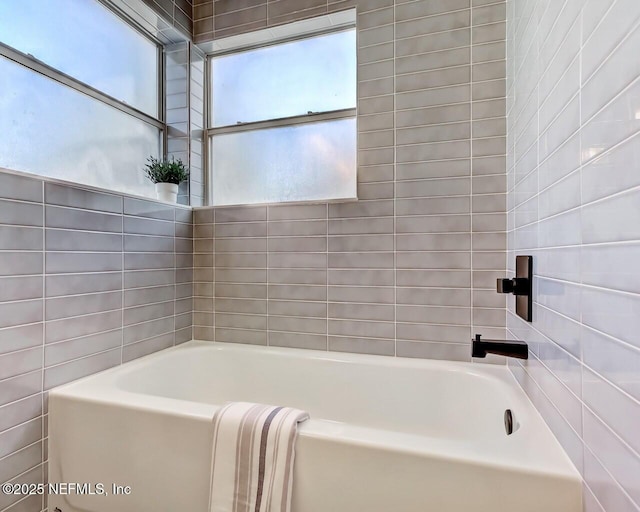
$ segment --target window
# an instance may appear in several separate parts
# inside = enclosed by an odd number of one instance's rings
[[[356,37],[354,28],[245,51],[210,57],[209,162],[211,181],[210,192],[212,205],[223,205],[320,200],[350,199],[356,197]]]
[[[142,171],[147,157],[161,155],[164,128],[161,105],[161,47],[97,1],[79,0],[57,0],[53,2],[38,0],[22,0],[18,2],[0,2],[0,131],[0,166],[140,195],[154,195],[153,187],[144,176]]]

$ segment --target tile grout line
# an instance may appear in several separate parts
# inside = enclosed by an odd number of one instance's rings
[[[266,267],[265,271],[266,291],[266,338],[266,345],[269,346],[271,345],[270,327],[269,298],[269,278],[270,258],[269,235],[269,229],[270,209],[268,205],[265,208],[265,215],[266,219],[265,223],[266,235]]]
[[[329,274],[330,270],[329,261],[329,204],[327,203],[325,208],[326,212],[325,238],[326,250],[326,265],[325,272],[326,270],[325,279],[326,286],[325,291],[325,313],[326,317],[325,340],[326,350],[329,351]]]
[[[122,365],[124,361],[124,350],[125,344],[124,333],[125,327],[124,322],[125,300],[125,243],[124,245],[125,237],[125,228],[124,224],[125,218],[124,197],[121,200],[121,231],[120,235],[121,239],[120,243],[121,255],[121,267],[120,271],[121,279],[121,310],[120,315],[121,319],[120,326],[121,336],[120,359],[120,365]]]
[[[41,386],[40,390],[41,396],[41,463],[44,464],[44,453],[45,425],[45,367],[46,361],[45,357],[46,339],[46,307],[47,303],[46,298],[46,205],[45,190],[46,186],[44,181],[41,181],[41,188],[42,210],[42,327]],[[44,496],[41,501],[43,505]]]
[[[585,161],[582,161],[583,157],[583,142],[582,131],[584,119],[583,118],[583,83],[582,83],[584,59],[583,51],[585,42],[584,37],[584,5],[578,14],[577,18],[579,26],[580,43],[578,53],[579,85],[577,94],[579,111],[578,125],[579,133],[579,144],[580,164],[578,168],[580,193],[579,226],[580,237],[579,242],[580,252],[579,259],[580,273],[579,271],[580,289],[583,285],[582,257],[583,237],[583,210],[582,205],[584,204],[583,183]],[[587,449],[587,444],[584,440],[585,422],[585,412],[586,405],[584,401],[585,375],[584,350],[581,336],[579,357],[580,367],[580,394],[579,401],[581,405],[580,412],[580,421],[582,448],[583,465]],[[583,325],[582,292],[579,301],[579,322],[581,326]],[[538,198],[540,193],[540,179],[538,174]],[[585,472],[583,467],[582,475],[585,482]],[[607,470],[606,466],[602,465],[606,472]],[[612,479],[617,483],[617,478]]]
[[[474,119],[473,110],[473,39],[473,30],[474,26],[473,11],[473,0],[469,0],[470,4],[470,28],[469,61],[470,72],[469,89],[470,93],[469,102],[470,128],[470,150],[469,173],[470,187],[469,185],[470,225],[470,269],[469,273],[470,283],[470,314],[469,323],[471,336],[474,336],[474,320],[473,295],[474,289],[473,284],[474,256],[474,235],[473,231],[474,221],[473,172],[473,123]]]
[[[212,210],[212,236],[213,258],[213,276],[211,305],[212,317],[212,336],[214,344],[217,340],[216,317],[217,319],[216,306],[216,291],[217,269],[215,262],[216,250],[216,210],[214,207]]]
[[[398,337],[397,328],[398,308],[397,285],[397,273],[398,269],[397,264],[397,147],[397,134],[398,130],[397,123],[397,60],[397,0],[393,0],[393,66],[394,70],[393,77],[393,126],[394,146],[393,169],[393,241],[394,263],[394,356],[398,357]]]
[[[177,272],[178,274],[177,256],[176,235],[175,237],[177,218],[176,220],[177,211],[174,207],[173,212],[174,221],[173,225],[174,229],[173,246],[174,261],[173,280],[173,342],[172,346],[176,346],[176,314],[177,292]],[[189,64],[190,62],[190,56],[189,58]],[[190,64],[188,67],[190,68]]]

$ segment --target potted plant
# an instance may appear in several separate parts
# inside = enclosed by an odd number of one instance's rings
[[[145,175],[155,184],[157,197],[160,200],[175,203],[177,202],[178,188],[179,184],[185,181],[189,178],[189,170],[180,159],[162,160],[152,157],[148,157],[148,162],[145,166]]]

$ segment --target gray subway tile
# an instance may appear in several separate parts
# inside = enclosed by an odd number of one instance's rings
[[[272,206],[269,206],[269,221],[286,220],[299,220],[322,219],[326,218],[327,205],[276,205]]]
[[[121,349],[118,348],[80,359],[75,360],[45,369],[44,374],[44,390],[50,390],[52,388],[107,369],[120,364],[121,360]]]
[[[43,280],[42,276],[21,276],[19,277],[0,277],[0,302],[11,301],[16,301],[41,298],[43,295]]]
[[[270,315],[268,318],[268,327],[270,331],[276,331],[300,333],[326,334],[327,328],[327,321],[324,319],[305,318],[289,316],[278,316]]]
[[[215,278],[216,282],[254,283],[267,283],[267,273],[266,269],[228,269],[217,269]],[[193,281],[199,281],[195,276]]]
[[[237,343],[260,345],[267,345],[267,331],[259,331],[240,329],[219,328],[215,328],[215,337],[216,341],[224,342]]]
[[[113,214],[107,214],[77,209],[59,207],[55,206],[45,206],[45,226],[51,228],[76,229],[86,231],[98,231],[118,233],[122,233],[122,216]]]
[[[129,289],[124,291],[124,307],[129,307],[153,303],[169,301],[175,299],[175,286],[171,283],[170,285],[145,288]]]
[[[194,257],[192,253],[186,254],[181,254],[179,253],[175,255],[175,260],[176,270],[187,270],[191,269],[194,265],[193,261]]]
[[[221,253],[240,252],[265,252],[267,249],[267,241],[266,236],[262,238],[233,238],[221,239],[196,241],[195,252]],[[208,245],[200,244],[197,242],[206,242]]]
[[[42,367],[42,347],[35,347],[2,355],[0,355],[0,380],[7,379],[38,370]]]
[[[13,327],[0,329],[0,354],[7,353],[41,345],[43,337],[43,322],[42,321],[32,324],[20,325]]]
[[[79,251],[102,252],[122,252],[122,236],[118,234],[88,232],[84,231],[53,229],[45,229],[45,247],[47,251]]]
[[[0,433],[0,459],[14,452],[16,452],[40,440],[42,436],[42,418],[36,418],[17,426],[10,430]]]
[[[394,254],[391,252],[370,252],[366,253],[329,253],[328,266],[331,268],[377,268],[384,269],[393,268],[394,264]]]
[[[144,236],[138,235],[124,235],[124,248],[125,252],[143,252],[147,253],[152,252],[159,252],[170,253],[174,252],[174,237],[168,237]]]
[[[26,324],[31,324],[43,321],[43,302],[40,298],[36,300],[30,300],[15,302],[0,303],[0,328],[13,327]]]
[[[290,300],[324,301],[326,300],[327,294],[327,290],[326,286],[315,286],[294,284],[282,285],[277,285],[269,283],[268,294],[269,299]]]
[[[122,270],[122,258],[121,253],[78,253],[46,252],[46,265],[45,269],[48,274],[78,273],[91,272],[103,272],[118,271]]]
[[[178,225],[168,221],[135,217],[125,216],[124,219],[124,233],[131,234],[151,235],[173,237]]]
[[[192,224],[194,221],[194,211],[190,208],[184,208],[176,207],[174,209],[175,221],[178,223]]]
[[[174,301],[160,303],[127,308],[122,312],[123,318],[123,325],[127,326],[152,320],[174,315]]]
[[[174,333],[166,334],[128,345],[123,348],[122,355],[123,362],[127,362],[139,358],[173,346],[174,342]]]
[[[45,342],[50,343],[116,329],[122,325],[122,317],[123,313],[120,309],[115,311],[103,312],[78,317],[61,319],[47,322],[45,326]]]
[[[94,210],[102,212],[120,214],[122,213],[122,208],[123,198],[119,196],[86,190],[63,185],[59,185],[52,183],[45,183],[45,202],[50,205],[64,206],[89,210]]]
[[[328,350],[332,351],[341,352],[358,353],[374,355],[382,355],[391,356],[395,355],[395,344],[394,340],[359,337],[333,336],[328,336]]]
[[[215,255],[215,267],[232,268],[265,268],[267,263],[267,257],[265,253],[254,253],[250,254],[236,253],[223,253]],[[200,263],[204,262],[204,255],[200,255]],[[200,265],[196,264],[196,266],[210,266],[208,265]]]
[[[330,285],[345,285],[368,286],[393,286],[395,283],[395,273],[394,269],[328,269],[327,282]]]
[[[112,292],[107,292],[74,296],[51,298],[46,298],[46,320],[52,320],[106,311],[119,310],[122,308],[122,291],[114,291]]]
[[[42,228],[14,226],[0,226],[0,250],[5,251],[17,251],[21,250],[30,251],[41,251],[43,247],[43,232]]]
[[[267,330],[267,315],[251,314],[217,313],[215,314],[215,323],[217,327],[228,328],[234,328],[260,330]]]
[[[359,253],[371,251],[393,251],[394,247],[394,242],[393,235],[370,235],[348,236],[329,236],[329,252],[350,252]]]
[[[69,295],[77,295],[91,293],[108,292],[120,290],[122,287],[122,274],[119,272],[104,272],[106,273],[84,274],[72,274],[50,275],[45,275],[45,283],[46,297],[55,297]]]
[[[174,212],[174,208],[155,202],[124,197],[124,214],[127,215],[157,219],[173,221],[175,216]]]
[[[270,346],[294,348],[321,350],[326,350],[327,344],[327,339],[326,335],[322,335],[302,333],[280,332],[274,332],[270,331],[268,336],[269,344]]]
[[[175,255],[172,253],[125,253],[124,258],[124,269],[128,271],[135,270],[140,270],[165,269],[174,268],[175,264]]]
[[[175,272],[171,269],[167,270],[150,270],[128,271],[124,271],[124,288],[127,289],[169,285],[173,284],[176,276]]]
[[[380,200],[372,201],[368,201],[334,204],[329,204],[329,215],[330,219],[358,218],[359,217],[376,217],[389,216],[393,215],[393,200]]]
[[[266,236],[267,232],[267,226],[266,222],[231,222],[233,223],[221,224],[215,224],[215,238],[222,237],[220,238],[231,237],[257,237]]]
[[[397,289],[397,304],[427,305],[442,306],[470,306],[470,295],[468,290],[462,288],[458,289],[454,288],[408,288],[403,287]]]
[[[38,394],[16,401],[4,406],[0,410],[0,432],[4,431],[8,429],[36,418],[42,415],[42,397]]]
[[[471,321],[471,311],[469,307],[439,306],[407,305],[397,305],[397,322],[420,323],[463,325],[470,325]]]
[[[323,269],[327,267],[327,253],[290,253],[272,252],[269,257],[269,268],[319,268]]]
[[[43,449],[42,442],[37,442],[16,452],[8,456],[0,461],[0,479],[4,482],[9,481],[16,476],[24,472],[41,464],[42,460]],[[37,505],[37,509],[41,504],[41,496],[35,496],[36,500],[29,500],[27,497],[29,507]],[[23,511],[35,510],[35,508],[27,508]],[[15,512],[10,508],[10,512]]]
[[[198,208],[193,210],[193,224],[210,224],[214,222],[214,214],[215,210],[212,208]]]
[[[5,172],[0,172],[0,197],[10,199],[26,201],[39,202],[43,202],[43,182],[36,178],[30,178],[9,174]]]
[[[442,288],[447,287],[454,288],[469,288],[471,285],[471,272],[468,270],[441,270],[435,271],[431,270],[411,269],[397,269],[397,285],[404,287],[429,287]],[[493,285],[495,287],[495,280]]]
[[[41,227],[43,224],[43,206],[40,204],[7,200],[0,199],[0,224]]]
[[[329,303],[328,308],[328,317],[334,319],[372,320],[385,321],[395,321],[395,308],[393,305],[381,304],[355,304],[333,303]]]
[[[396,355],[400,357],[423,358],[440,360],[470,361],[470,354],[467,346],[461,344],[432,342],[398,340],[396,344]]]
[[[194,226],[191,224],[187,224],[176,222],[174,225],[174,233],[176,237],[186,238],[190,238],[194,237]]]
[[[175,331],[191,327],[193,323],[193,313],[189,311],[185,313],[180,314],[176,314],[175,319],[174,325],[171,329]]]
[[[414,2],[407,2],[398,4],[396,8],[397,20],[411,19],[421,17],[431,16],[445,12],[468,8],[469,4],[468,0],[451,0],[445,4],[441,4],[438,2],[434,2],[427,0],[421,0]]]
[[[472,40],[473,44],[478,44],[496,41],[500,41],[505,39],[506,30],[506,26],[505,22],[499,22],[478,26],[474,26],[472,29]]]
[[[0,406],[22,399],[41,392],[42,390],[42,370],[35,371],[0,381]]]
[[[47,344],[45,347],[44,358],[45,367],[53,366],[91,355],[120,347],[122,344],[122,331],[119,327],[113,330],[70,340]]]
[[[319,318],[326,318],[327,314],[327,304],[320,302],[314,302],[290,300],[283,300],[269,299],[268,304],[268,314],[271,315],[308,317]]]
[[[329,319],[328,324],[328,335],[334,335],[352,337],[380,338],[395,339],[395,324],[391,322],[365,321],[345,320],[337,320]]]
[[[237,284],[215,283],[215,296],[222,298],[266,298],[267,294],[267,284]]]
[[[296,253],[305,252],[323,252],[327,250],[327,244],[326,237],[281,237],[277,238],[270,238],[268,242],[268,248],[270,252],[292,252]]]
[[[174,331],[174,317],[171,316],[125,327],[123,333],[123,339],[125,345],[154,337],[171,333]]]
[[[268,280],[270,284],[297,284],[322,285],[326,284],[326,270],[309,270],[287,269],[269,269],[268,274]],[[264,282],[266,282],[266,276]]]

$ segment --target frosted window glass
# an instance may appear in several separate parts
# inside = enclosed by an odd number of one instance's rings
[[[4,58],[0,58],[0,167],[18,170],[139,195],[155,196],[154,187],[144,176],[142,171],[146,158],[150,155],[158,156],[160,152],[160,130],[146,123]]]
[[[211,59],[212,119],[214,127],[307,114],[309,111],[320,112],[356,107],[356,37],[355,30],[340,32]]]
[[[0,41],[24,53],[30,54],[54,68],[144,112],[158,118],[158,47],[95,0],[0,0]]]
[[[356,119],[340,120],[314,123],[212,136],[211,146],[213,181],[213,205],[224,205],[356,198]]]

